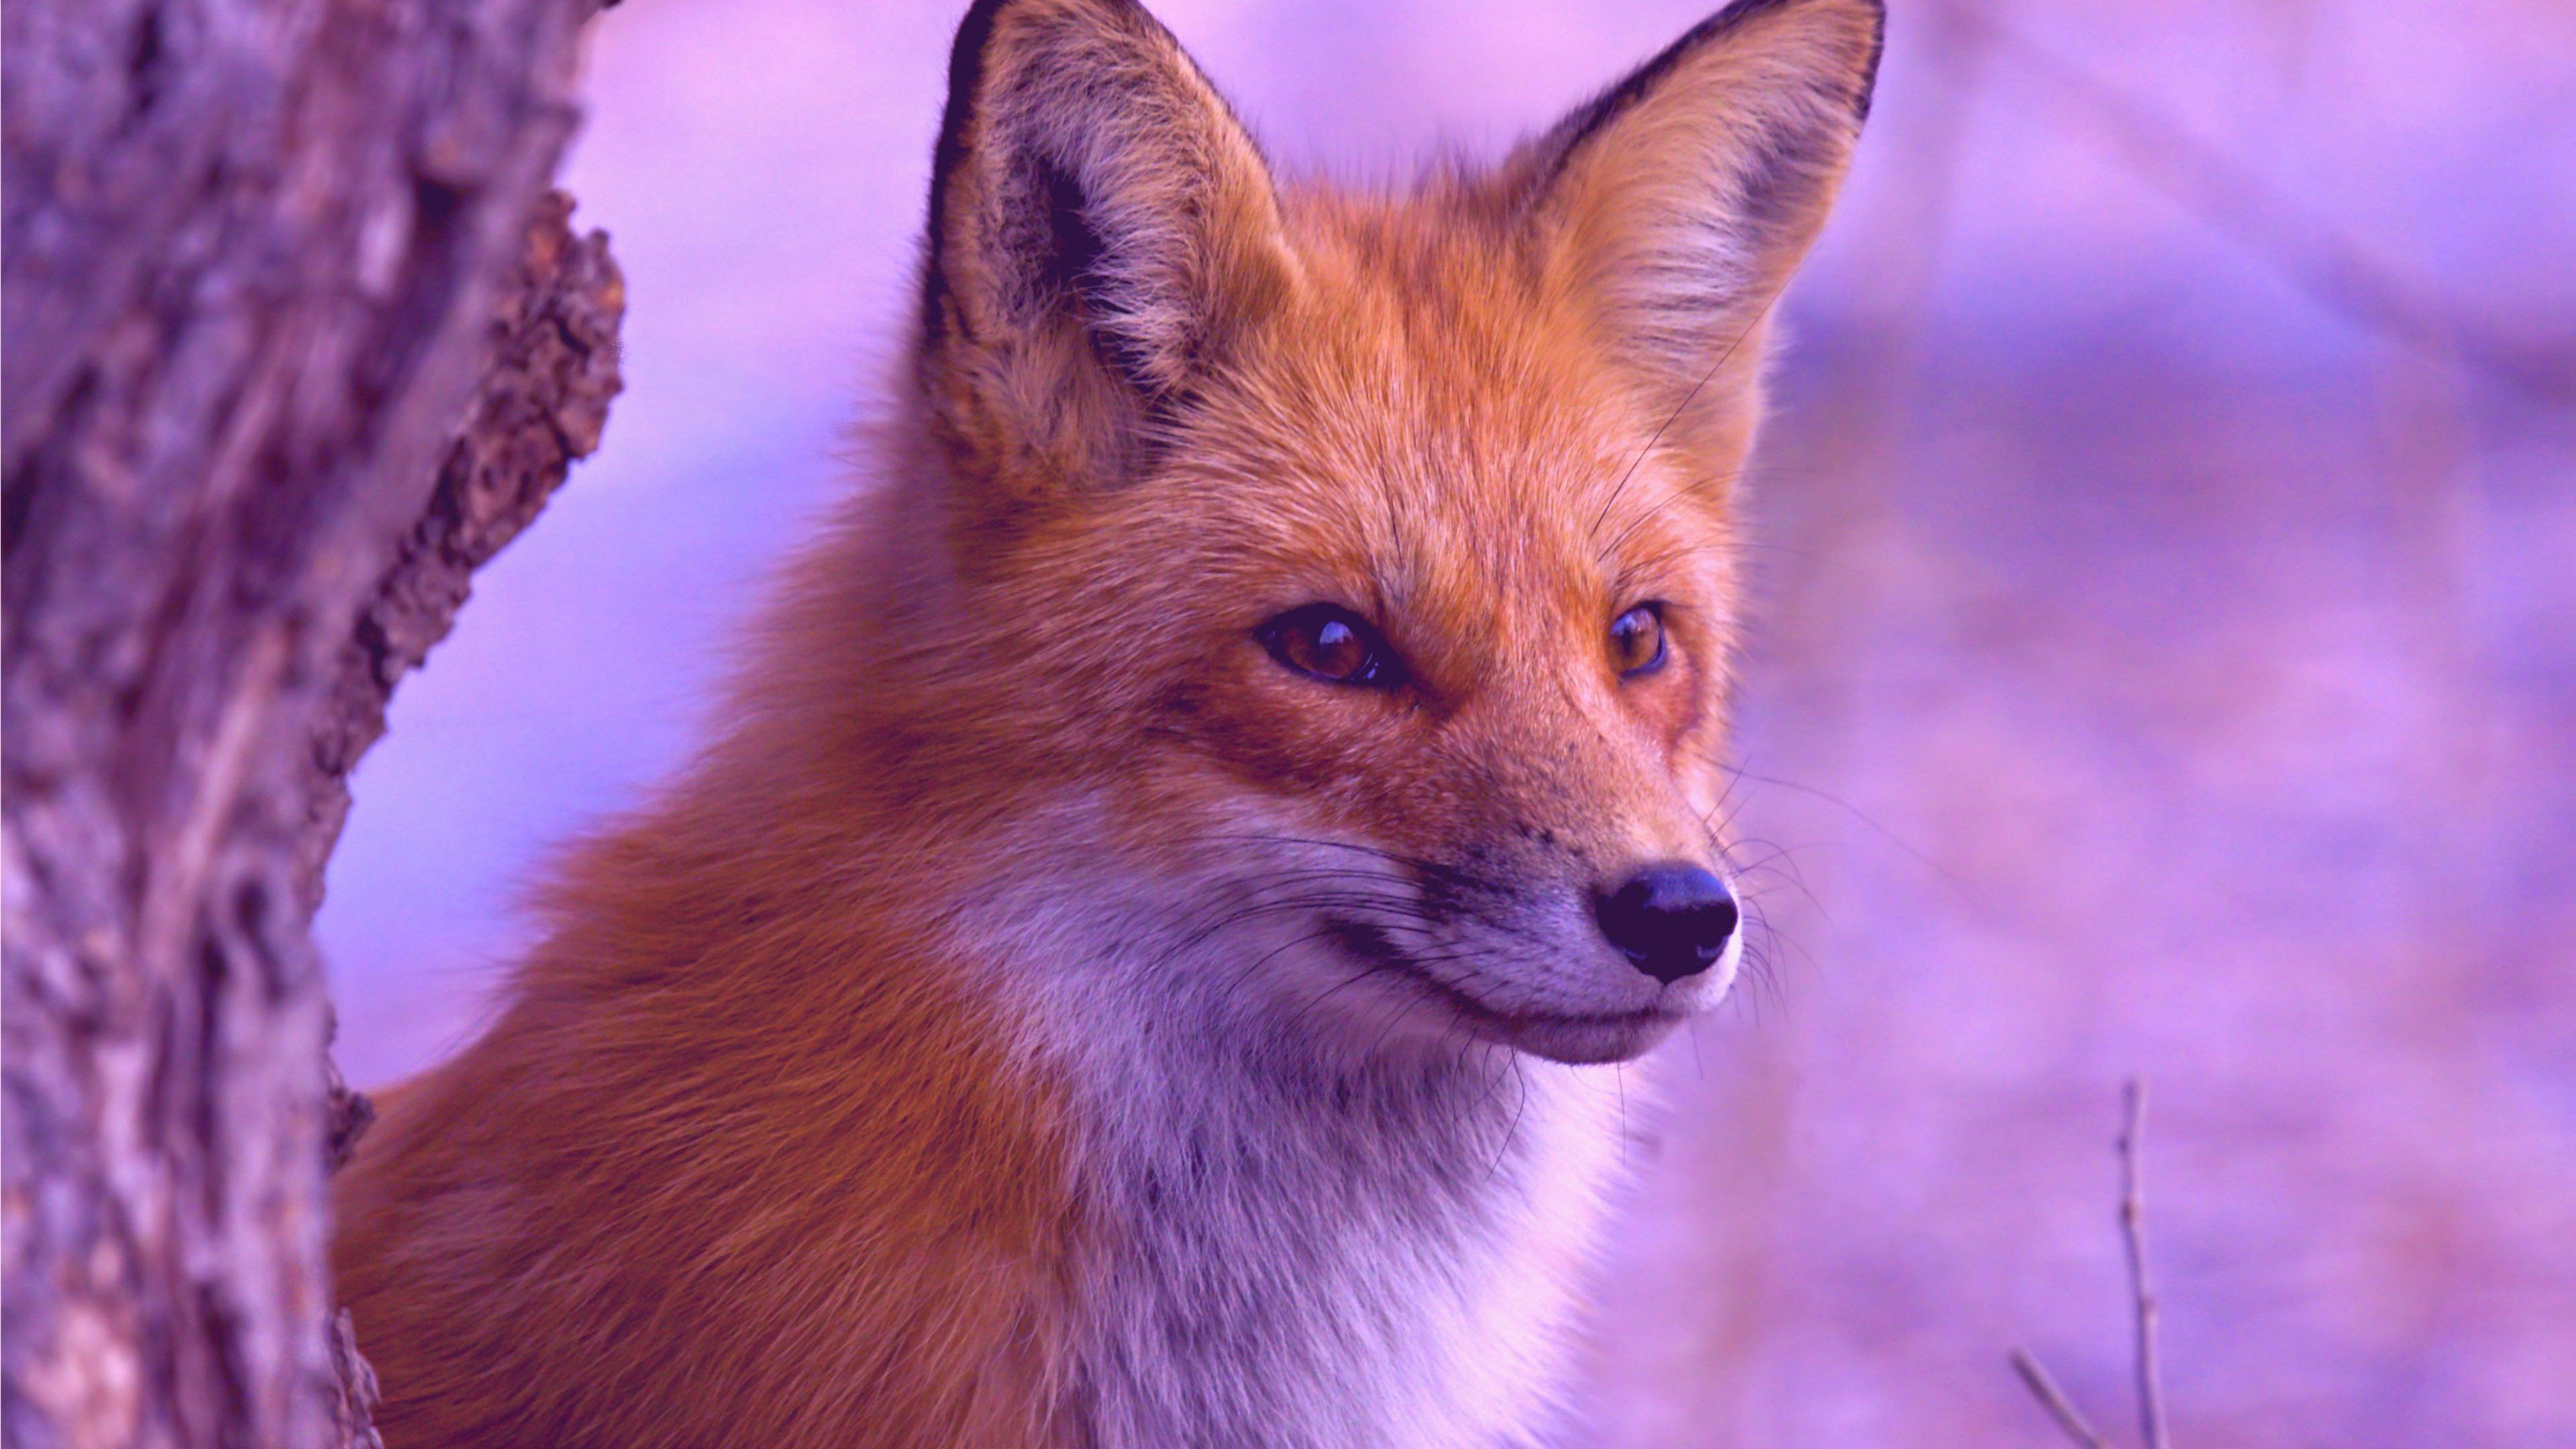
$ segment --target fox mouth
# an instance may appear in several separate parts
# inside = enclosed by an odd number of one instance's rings
[[[1512,1011],[1494,1007],[1432,973],[1373,924],[1334,917],[1324,923],[1338,945],[1369,967],[1400,978],[1453,1013],[1483,1039],[1572,1065],[1631,1060],[1655,1045],[1686,1018],[1687,1012],[1659,1005],[1611,1013],[1569,1013]]]

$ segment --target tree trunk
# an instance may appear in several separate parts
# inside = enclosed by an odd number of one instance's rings
[[[574,241],[545,189],[571,127],[575,35],[593,0],[10,0],[0,47],[6,171],[0,302],[0,522],[5,522],[5,620],[0,620],[0,988],[5,988],[4,1423],[9,1445],[321,1445],[365,1440],[363,1374],[328,1313],[326,1162],[363,1114],[333,1110],[325,1053],[329,1008],[307,927],[349,767],[377,732],[391,683],[442,633],[471,569],[521,526],[596,434],[615,380],[616,279],[600,238]]]

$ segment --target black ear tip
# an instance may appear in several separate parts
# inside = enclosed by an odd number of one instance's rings
[[[1886,46],[1887,10],[1884,0],[1864,0],[1873,18],[1871,46],[1864,68],[1855,114],[1859,121],[1866,122],[1871,113],[1876,86]]]
[[[984,57],[999,17],[1018,0],[974,0],[962,17],[952,42],[948,74],[948,91],[938,146],[939,159],[945,161],[955,148],[962,146],[962,129],[972,110],[972,102],[981,82]]]
[[[1819,3],[1819,0],[1734,0],[1699,23],[1666,53],[1672,57],[1721,37],[1758,18]],[[1887,11],[1885,0],[1831,0],[1844,8],[1867,12],[1871,30],[1868,53],[1862,69],[1858,92],[1854,99],[1855,119],[1865,122],[1871,110],[1877,77],[1885,46]]]
[[[925,226],[922,279],[921,322],[926,331],[935,333],[942,325],[941,295],[945,287],[939,261],[944,251],[945,218],[950,179],[964,158],[967,132],[981,81],[985,54],[998,16],[1016,0],[974,0],[962,17],[951,47],[947,92],[940,129],[935,142]]]
[[[1541,168],[1562,165],[1587,138],[1600,131],[1650,94],[1669,75],[1703,47],[1721,41],[1763,17],[1821,3],[1826,0],[1735,0],[1709,15],[1631,73],[1570,114],[1537,143],[1539,153],[1554,159]],[[1870,46],[1853,103],[1855,123],[1867,121],[1885,41],[1885,0],[1837,0],[1867,10],[1871,23]]]
[[[962,16],[952,42],[950,63],[951,101],[955,99],[958,80],[973,80],[980,67],[980,60],[999,15],[1015,0],[973,0]]]

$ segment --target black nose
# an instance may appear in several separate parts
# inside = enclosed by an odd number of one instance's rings
[[[1678,861],[1644,866],[1610,891],[1595,892],[1594,911],[1602,934],[1646,974],[1667,984],[1704,971],[1720,957],[1739,923],[1737,903],[1723,881],[1704,868]]]

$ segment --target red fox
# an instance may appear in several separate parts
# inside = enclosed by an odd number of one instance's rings
[[[958,31],[931,186],[915,342],[865,487],[791,569],[745,660],[720,737],[651,802],[575,852],[542,897],[546,925],[484,1036],[402,1088],[340,1187],[336,1275],[385,1390],[380,1425],[392,1449],[444,1446],[1493,1446],[1545,1434],[1621,1127],[1614,1071],[1728,988],[1742,939],[1715,814],[1740,591],[1734,482],[1754,435],[1770,303],[1816,236],[1868,112],[1884,23],[1878,0],[1741,0],[1491,168],[1449,162],[1390,195],[1284,182],[1176,41],[1132,0],[977,0]]]

